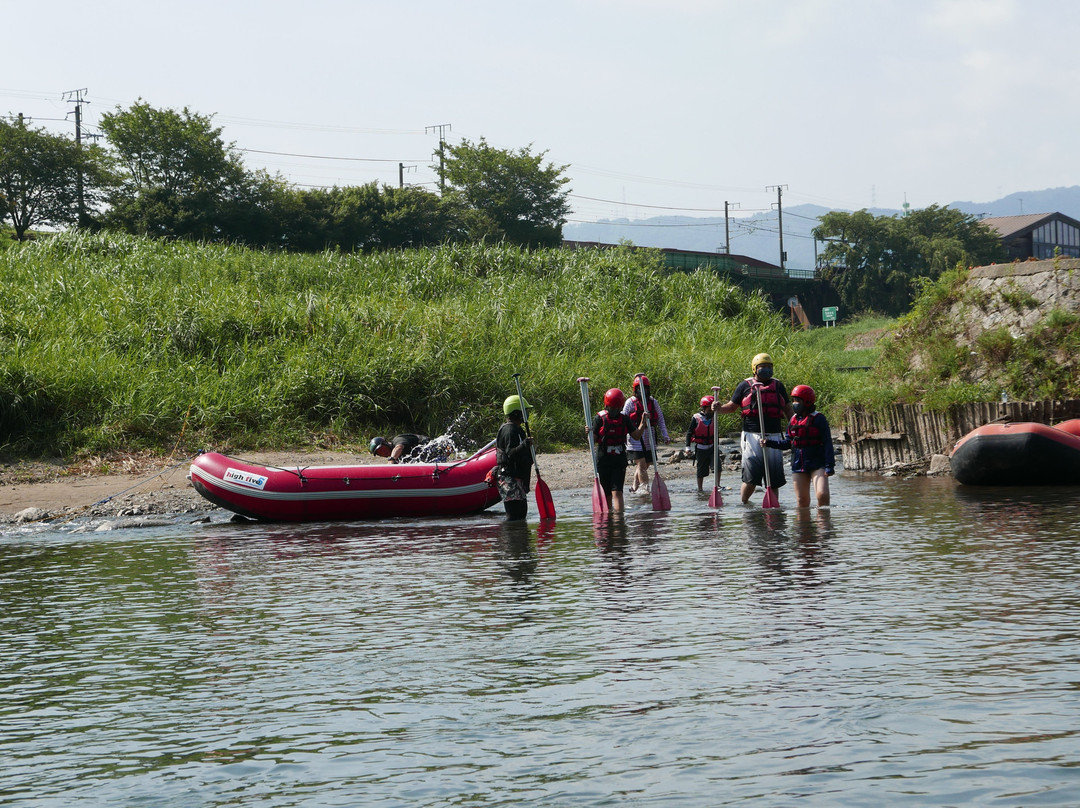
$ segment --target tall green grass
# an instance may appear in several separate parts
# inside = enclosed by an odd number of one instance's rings
[[[668,274],[649,252],[552,250],[531,252],[508,246],[456,245],[362,256],[346,254],[295,255],[104,234],[67,233],[0,250],[0,450],[7,454],[103,452],[117,450],[225,449],[363,445],[369,436],[409,429],[436,435],[465,410],[475,440],[493,434],[502,419],[501,401],[514,390],[512,374],[519,371],[526,396],[537,408],[531,423],[541,443],[584,445],[578,376],[590,376],[595,409],[606,387],[630,388],[635,372],[648,373],[673,435],[683,431],[700,397],[719,384],[725,397],[749,371],[749,359],[760,350],[772,353],[780,379],[819,387],[827,406],[836,375],[812,345],[799,343],[763,297],[746,295],[711,272]]]

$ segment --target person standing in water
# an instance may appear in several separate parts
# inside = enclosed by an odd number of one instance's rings
[[[715,401],[714,395],[707,395],[700,400],[700,411],[693,415],[686,433],[686,452],[693,450],[696,469],[697,487],[699,492],[703,492],[704,480],[711,472],[713,468],[714,450],[714,442],[717,438],[715,427],[716,417],[712,410],[712,406]]]
[[[591,428],[595,441],[597,472],[611,511],[623,511],[625,506],[623,492],[627,465],[626,441],[628,437],[640,439],[643,428],[643,420],[636,426],[622,410],[626,397],[621,389],[613,388],[604,393],[604,408],[595,417]]]
[[[667,444],[670,440],[662,410],[656,399],[651,396],[649,379],[643,374],[638,374],[633,381],[633,394],[624,404],[623,413],[629,416],[631,421],[644,421],[645,408],[642,401],[647,403],[650,428],[641,433],[639,440],[631,435],[627,435],[627,452],[629,460],[634,464],[634,480],[629,489],[631,493],[648,492],[650,484],[648,467],[652,464],[652,450],[655,446],[658,433]]]
[[[788,425],[788,438],[784,440],[767,439],[764,443],[768,447],[782,450],[791,449],[791,468],[797,507],[806,508],[810,507],[810,490],[812,485],[818,507],[829,507],[831,502],[828,478],[835,473],[835,455],[829,423],[825,415],[816,410],[816,393],[808,384],[795,385],[791,392],[793,414]]]
[[[524,416],[523,409],[529,407],[528,402],[517,395],[512,395],[505,399],[503,407],[507,420],[500,428],[495,439],[497,464],[492,473],[503,502],[507,520],[524,520],[527,515],[527,493],[529,489],[532,466],[531,446],[533,442],[523,429]]]
[[[714,412],[730,413],[740,412],[742,416],[742,430],[740,446],[742,465],[740,499],[745,505],[764,479],[765,448],[762,441],[769,438],[782,439],[782,423],[791,417],[792,411],[786,386],[773,376],[773,361],[768,353],[759,353],[753,357],[751,364],[753,375],[741,381],[736,387],[728,401],[721,403],[717,400],[712,407]],[[773,488],[782,487],[785,483],[783,456],[777,452],[769,452],[768,456],[770,481]],[[765,434],[761,434],[761,415],[758,408],[759,396],[763,415]]]

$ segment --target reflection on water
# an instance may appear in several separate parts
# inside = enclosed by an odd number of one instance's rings
[[[1077,804],[1078,782],[1080,492],[1070,489],[971,491],[940,480],[835,476],[832,510],[783,508],[773,512],[735,504],[711,510],[689,482],[672,481],[670,513],[636,501],[627,513],[593,518],[589,491],[556,492],[557,522],[506,523],[496,512],[466,519],[311,525],[189,524],[96,534],[68,529],[0,536],[0,756],[0,801],[38,806],[617,805]]]

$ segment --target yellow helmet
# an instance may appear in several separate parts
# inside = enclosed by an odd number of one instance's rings
[[[770,355],[766,353],[759,353],[752,358],[751,368],[752,372],[755,372],[758,366],[762,364],[767,364],[772,365],[773,361]]]
[[[522,415],[527,415],[527,410],[532,409],[528,401],[515,394],[506,398],[503,405],[504,413],[507,416],[516,410],[522,410],[523,405],[525,409]]]

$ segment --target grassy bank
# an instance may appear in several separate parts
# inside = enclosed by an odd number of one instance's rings
[[[66,234],[1,250],[0,353],[0,445],[4,454],[81,453],[135,450],[281,448],[308,446],[363,447],[368,437],[410,428],[437,435],[463,412],[467,436],[479,440],[493,434],[502,418],[501,401],[514,390],[512,374],[520,371],[526,395],[536,406],[533,428],[545,443],[580,445],[584,418],[576,378],[589,375],[594,407],[607,386],[630,387],[635,371],[649,374],[674,434],[680,431],[712,384],[729,393],[759,350],[772,353],[782,380],[816,386],[826,407],[845,382],[812,342],[798,340],[761,297],[748,297],[710,272],[667,274],[648,252],[554,250],[530,253],[510,247],[457,246],[371,255],[291,255],[108,235]]]

